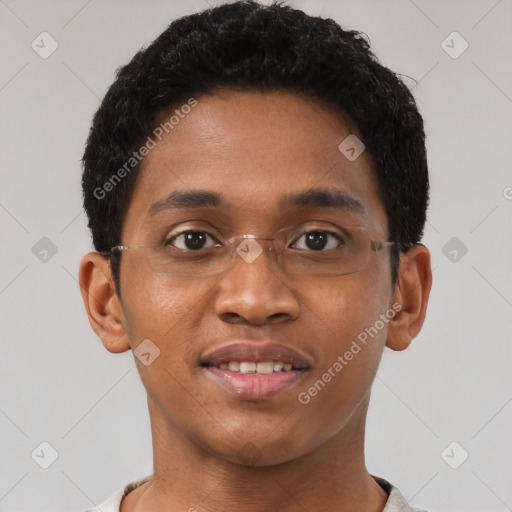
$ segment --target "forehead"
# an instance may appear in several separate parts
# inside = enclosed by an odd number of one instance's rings
[[[350,159],[338,147],[349,137],[357,136],[351,128],[343,113],[318,101],[287,92],[239,92],[220,90],[216,94],[197,97],[196,107],[178,112],[171,129],[159,140],[154,137],[155,145],[144,158],[123,228],[123,235],[137,229],[155,211],[155,205],[166,206],[166,198],[176,192],[208,191],[222,199],[215,204],[211,201],[208,207],[227,210],[256,228],[267,221],[271,224],[295,203],[289,199],[313,190],[331,191],[340,198],[340,194],[349,202],[359,203],[362,207],[358,213],[369,227],[386,231],[387,224],[370,159],[364,151],[357,159]],[[180,106],[167,113],[156,124],[167,121]],[[309,203],[310,207],[321,202],[317,193],[317,200]],[[302,207],[299,200],[294,206]]]

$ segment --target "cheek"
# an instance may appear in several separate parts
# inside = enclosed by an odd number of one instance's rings
[[[323,327],[323,335],[329,339],[331,349],[342,350],[344,346],[366,329],[373,325],[390,307],[391,288],[388,276],[383,269],[367,267],[364,272],[347,276],[342,276],[329,278],[324,281],[318,280],[313,283],[306,293],[301,294],[301,300],[303,304],[303,314],[311,316],[307,319],[302,319],[305,324],[316,325],[318,329]]]
[[[125,318],[125,325],[140,377],[148,394],[154,402],[171,404],[170,411],[182,411],[187,403],[187,394],[183,390],[190,388],[190,368],[195,365],[195,356],[191,349],[198,315],[202,315],[200,296],[206,291],[190,285],[187,278],[169,280],[168,276],[128,266],[123,270],[125,279],[121,281],[121,293]],[[139,359],[137,348],[144,340],[150,340],[151,344],[146,343],[144,351],[150,353],[147,364],[142,357]]]
[[[121,277],[121,294],[126,328],[130,342],[133,348],[144,339],[151,339],[163,353],[180,351],[179,342],[183,337],[177,334],[186,330],[192,316],[193,309],[198,307],[198,296],[199,290],[189,284],[188,278],[175,279],[171,282],[168,276],[152,272],[144,267],[133,264],[122,269]]]
[[[378,276],[383,274],[382,269],[377,272],[368,267],[365,272],[331,279],[322,286],[316,286],[313,292],[309,293],[304,312],[310,317],[303,321],[309,326],[316,326],[317,339],[321,346],[317,346],[319,364],[302,390],[303,394],[298,397],[299,402],[323,419],[326,429],[343,427],[343,418],[348,418],[370,389],[382,355],[389,323],[386,313],[389,309],[389,300],[391,288],[384,272],[384,280]]]

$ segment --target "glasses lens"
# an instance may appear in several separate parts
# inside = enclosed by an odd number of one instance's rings
[[[287,249],[282,252],[280,256],[283,266],[288,273],[316,276],[332,276],[349,274],[357,272],[364,268],[368,260],[370,249],[370,240],[367,234],[360,230],[349,230],[345,229],[340,233],[332,234],[322,230],[308,232],[300,243],[298,248],[288,245]]]
[[[228,268],[230,264],[230,257],[228,247],[220,247],[187,251],[165,246],[154,248],[144,248],[148,264],[153,271],[161,273],[166,273],[178,276],[192,276],[199,275],[204,276],[218,273]]]
[[[274,240],[275,255],[287,273],[315,276],[333,276],[349,274],[360,271],[366,266],[371,248],[370,238],[366,232],[359,229],[345,229],[332,232],[318,228],[301,231],[296,228],[290,228],[279,232]],[[177,276],[204,276],[216,274],[227,270],[232,263],[251,264],[261,256],[270,240],[264,242],[257,237],[244,240],[236,236],[231,243],[222,243],[214,247],[184,250],[169,245],[158,247],[142,248],[149,267],[156,272],[170,274]]]

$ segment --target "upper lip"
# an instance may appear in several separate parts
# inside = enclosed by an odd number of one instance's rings
[[[270,343],[236,342],[222,347],[211,352],[204,356],[201,360],[201,364],[207,366],[216,366],[230,361],[247,362],[279,361],[283,363],[292,364],[292,367],[299,369],[305,369],[310,366],[304,357],[292,348],[276,343]]]

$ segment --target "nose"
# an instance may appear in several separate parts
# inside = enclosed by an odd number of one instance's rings
[[[296,319],[299,313],[299,301],[288,285],[289,281],[279,267],[270,241],[264,242],[260,240],[249,239],[239,243],[236,251],[233,256],[234,260],[230,268],[222,279],[218,283],[218,291],[215,302],[215,312],[224,321],[231,323],[263,324],[268,323],[279,323]]]

